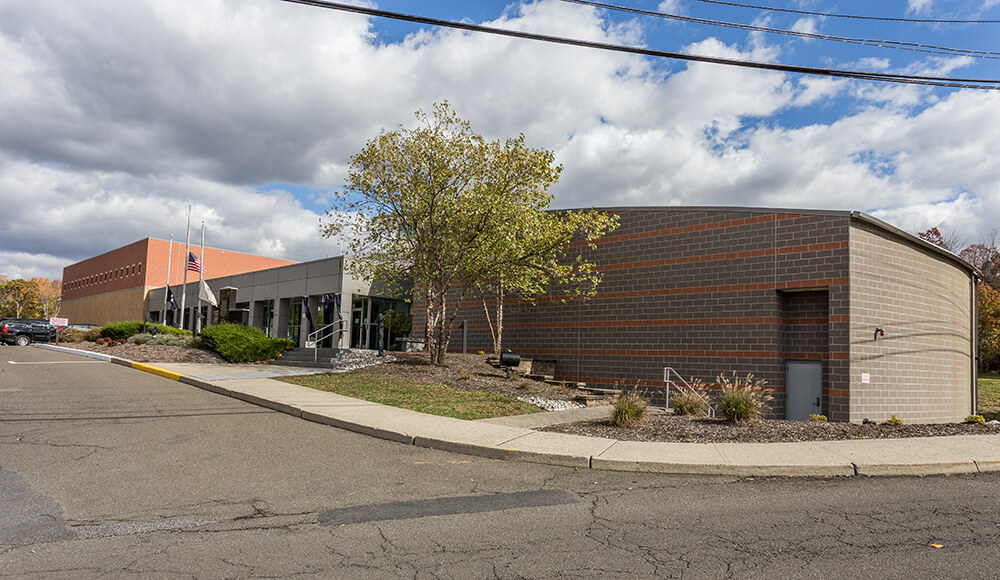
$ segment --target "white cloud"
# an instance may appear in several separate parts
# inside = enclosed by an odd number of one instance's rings
[[[934,0],[907,0],[907,13],[921,14],[925,14],[930,12],[933,6]]]
[[[662,0],[658,5],[656,10],[659,12],[676,15],[686,14],[686,7],[681,0]]]
[[[175,0],[155,3],[136,0],[99,0],[58,6],[26,0],[0,2],[0,51],[5,84],[0,94],[0,206],[13,227],[0,231],[0,273],[25,272],[57,278],[63,266],[148,236],[182,238],[188,202],[194,206],[193,222],[207,221],[207,245],[303,261],[336,253],[336,243],[319,237],[319,216],[305,199],[281,190],[257,191],[268,182],[308,186],[319,201],[346,176],[350,156],[382,128],[411,123],[413,111],[444,99],[490,139],[525,133],[530,145],[554,149],[565,170],[555,192],[557,207],[666,204],[787,206],[872,210],[904,226],[926,229],[937,214],[987,232],[986,216],[1000,215],[1000,168],[988,154],[999,150],[1000,100],[994,95],[959,90],[937,101],[929,90],[694,63],[656,62],[629,55],[447,30],[422,31],[394,44],[380,41],[367,18],[266,0]],[[490,24],[612,43],[641,43],[645,32],[637,20],[612,25],[599,10],[552,1],[513,4]],[[687,52],[745,60],[778,61],[782,53],[761,35],[749,35],[744,46],[707,37],[684,47]],[[967,64],[959,59],[929,59],[912,66],[942,74]],[[30,229],[39,220],[56,224],[53,236],[32,237]],[[835,99],[851,103],[833,115],[824,111]],[[893,70],[890,60],[872,61],[871,69]],[[808,120],[783,124],[789,113],[801,114]]]
[[[817,19],[812,17],[798,19],[792,26],[790,30],[797,32],[808,34],[816,34],[818,29],[817,24]]]

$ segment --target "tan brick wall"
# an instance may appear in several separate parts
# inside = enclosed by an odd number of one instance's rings
[[[70,324],[81,323],[102,325],[111,322],[126,320],[141,320],[146,312],[145,300],[149,287],[139,287],[64,301],[59,315],[68,319]]]
[[[881,421],[894,414],[910,423],[961,421],[972,412],[971,282],[969,273],[946,258],[864,222],[853,220],[850,235],[850,421],[858,422],[866,418]],[[883,328],[885,335],[875,339],[875,328]],[[870,374],[870,383],[862,382],[862,373]]]

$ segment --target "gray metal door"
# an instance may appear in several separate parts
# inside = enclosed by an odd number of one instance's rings
[[[821,414],[822,380],[822,362],[812,361],[796,361],[788,360],[786,371],[786,419],[803,421],[808,419],[811,414]]]

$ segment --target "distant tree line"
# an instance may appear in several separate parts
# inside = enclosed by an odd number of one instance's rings
[[[0,273],[0,318],[38,318],[45,319],[58,316],[61,305],[61,281],[34,277],[27,279],[9,279]]]

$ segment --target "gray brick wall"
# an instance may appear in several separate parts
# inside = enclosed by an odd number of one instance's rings
[[[847,320],[848,224],[847,214],[825,215],[778,214],[760,211],[662,209],[618,211],[621,226],[592,249],[580,245],[578,250],[600,266],[605,276],[595,299],[564,303],[555,297],[532,305],[507,301],[504,347],[528,357],[555,361],[558,377],[611,387],[614,383],[661,385],[665,365],[688,377],[696,377],[712,384],[719,373],[755,374],[776,390],[770,415],[783,418],[785,359],[804,357],[823,360],[828,383],[845,375],[840,365],[831,363],[830,336],[847,337],[827,315],[836,314]],[[469,344],[472,351],[492,349],[481,302],[467,298],[457,320],[469,320]],[[822,307],[815,303],[796,314],[782,311],[783,290],[821,289]],[[793,339],[783,334],[788,322],[796,328]],[[813,317],[809,326],[788,318]],[[422,311],[417,310],[415,325],[422,325]],[[452,343],[453,349],[461,344],[459,335]],[[846,342],[839,347],[846,359]]]
[[[823,412],[832,420],[882,419],[893,412],[910,422],[963,419],[970,411],[969,278],[960,266],[842,211],[796,214],[759,210],[659,209],[617,210],[621,226],[591,249],[579,244],[573,248],[600,266],[605,278],[592,300],[563,302],[556,291],[533,306],[510,298],[505,305],[504,348],[531,358],[556,361],[556,377],[598,385],[662,385],[663,367],[670,366],[683,375],[713,383],[719,373],[755,374],[776,391],[768,416],[785,417],[785,367],[790,358],[823,361]],[[470,293],[459,307],[458,321],[469,321],[469,351],[491,351],[492,345],[480,298]],[[888,340],[871,343],[872,332],[877,324],[885,325]],[[414,308],[415,330],[422,333],[423,309]],[[860,372],[871,372],[872,383],[860,384]],[[461,335],[453,336],[452,350],[461,349]]]
[[[971,307],[972,289],[968,274],[952,262],[865,222],[855,221],[851,230],[851,300],[850,419],[858,422],[867,417],[880,422],[894,413],[908,423],[960,421],[973,412],[972,383]],[[885,336],[874,339],[875,328],[883,328]],[[870,374],[870,383],[862,383],[862,373]]]

